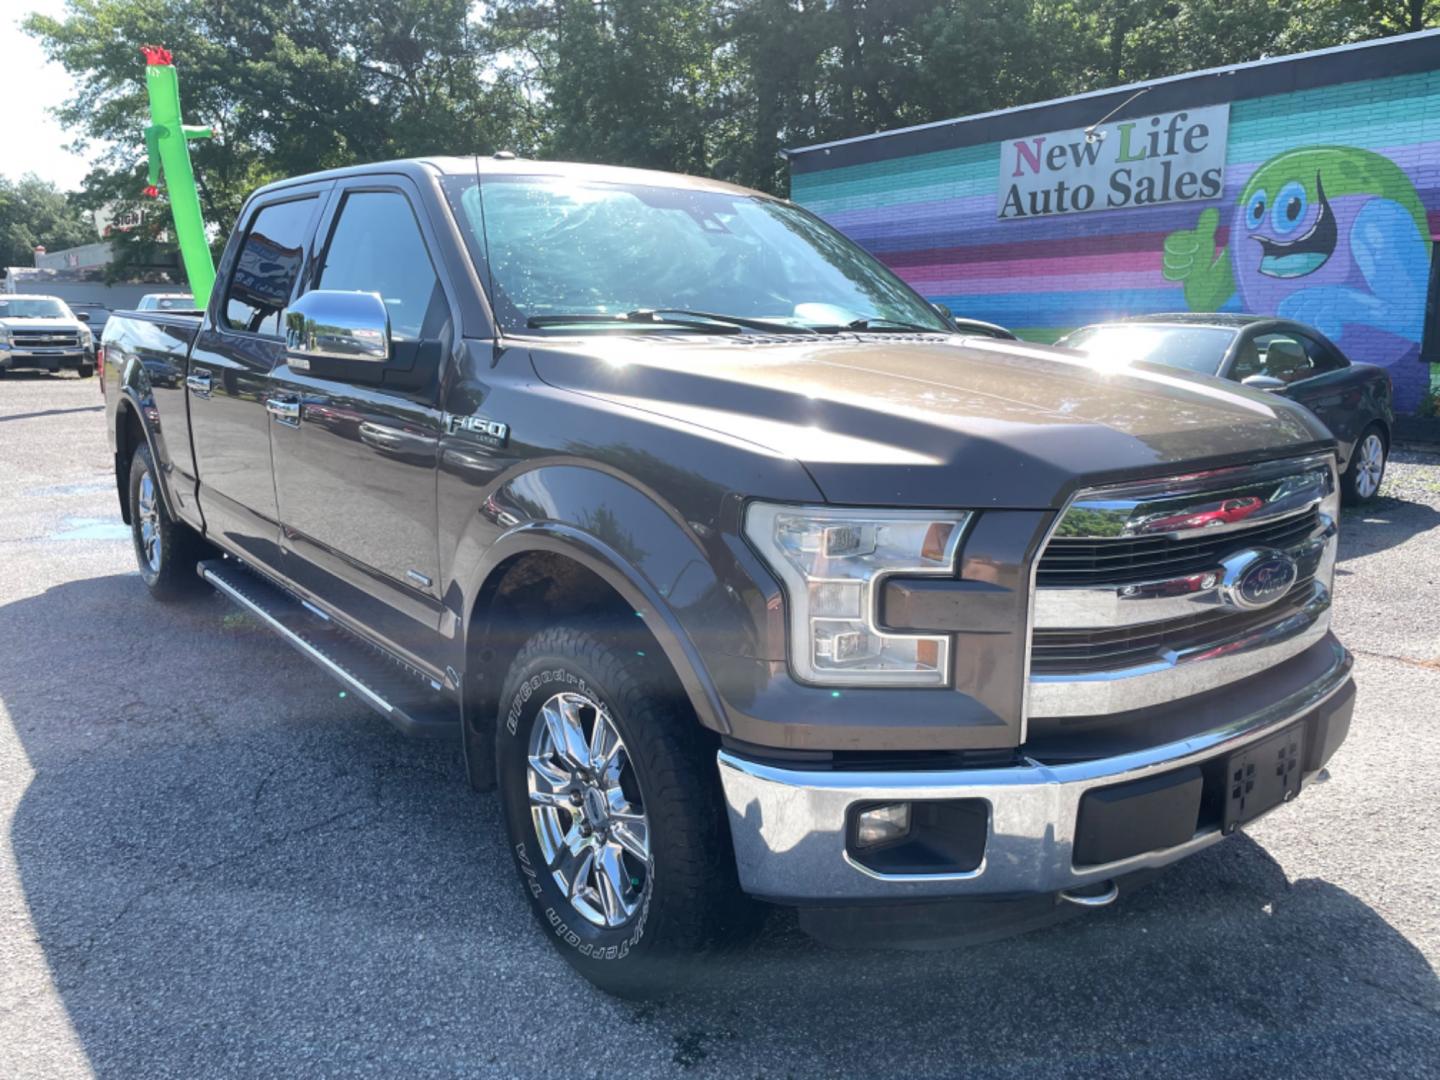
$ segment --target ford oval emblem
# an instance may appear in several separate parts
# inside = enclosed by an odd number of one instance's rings
[[[1249,549],[1230,556],[1224,560],[1224,572],[1222,580],[1222,595],[1231,606],[1247,610],[1261,609],[1276,602],[1288,593],[1297,580],[1298,568],[1295,560],[1285,553],[1274,549]]]

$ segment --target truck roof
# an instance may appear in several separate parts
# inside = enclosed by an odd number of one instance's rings
[[[771,198],[758,191],[712,179],[662,171],[585,163],[545,161],[515,157],[477,156],[433,156],[392,160],[340,168],[302,175],[275,182],[258,190],[257,194],[318,180],[387,173],[409,175],[417,179],[422,175],[468,175],[495,176],[553,176],[585,181],[635,184],[717,191]]]
[[[0,293],[0,301],[23,300],[52,300],[66,303],[60,297],[48,294],[38,294]]]

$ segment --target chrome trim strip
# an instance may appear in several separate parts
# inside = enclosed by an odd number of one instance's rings
[[[1037,613],[1037,581],[1039,566],[1046,548],[1063,520],[1071,502],[1067,502],[1048,527],[1037,549],[1029,570],[1029,588],[1024,649],[1019,744],[1023,745],[1027,741],[1031,701],[1031,672],[1034,636]]]
[[[1250,528],[1261,522],[1273,523],[1304,512],[1324,501],[1332,484],[1330,455],[1318,455],[1081,490],[1074,495],[1062,513],[1058,539],[1105,540],[1154,537],[1187,538],[1215,535]],[[1071,532],[1066,532],[1065,519],[1080,512],[1089,515]],[[1266,484],[1275,479],[1281,483],[1267,492]],[[1322,468],[1326,474],[1323,484],[1317,482]]]
[[[997,769],[857,772],[787,769],[751,761],[722,749],[718,761],[742,887],[753,894],[784,900],[852,900],[1020,893],[1048,893],[1090,885],[1143,868],[1163,866],[1222,839],[1218,829],[1201,832],[1184,844],[1103,865],[1078,867],[1073,864],[1073,847],[1081,797],[1091,788],[1126,782],[1218,757],[1271,734],[1322,704],[1346,685],[1353,660],[1333,639],[1330,666],[1322,677],[1296,693],[1210,731],[1176,742],[1097,761],[1051,766],[1036,763]],[[971,874],[885,875],[856,865],[846,858],[847,814],[856,802],[981,798],[991,805],[989,840],[983,865]]]
[[[1329,627],[1330,593],[1318,580],[1304,607],[1268,625],[1180,651],[1167,651],[1148,663],[1114,670],[1031,676],[1031,697],[1035,716],[1086,716],[1125,712],[1183,698],[1247,678],[1306,650],[1324,637]]]
[[[1187,575],[1135,583],[1097,587],[1077,586],[1039,588],[1035,593],[1033,629],[1085,629],[1136,626],[1202,613],[1224,605],[1224,567],[1219,559],[1213,567]],[[1325,545],[1337,535],[1336,523],[1323,513],[1314,533],[1293,546],[1274,548],[1295,558],[1302,577],[1315,573],[1323,558]],[[1255,550],[1268,550],[1264,544]]]

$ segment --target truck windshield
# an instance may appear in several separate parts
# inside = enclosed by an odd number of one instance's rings
[[[735,319],[731,327],[832,332],[842,330],[951,332],[937,312],[867,253],[808,213],[776,200],[727,191],[610,183],[551,176],[488,176],[483,178],[451,176],[446,190],[478,264],[488,267],[500,324],[506,331],[556,330],[562,332],[671,330]]]
[[[71,318],[70,313],[60,301],[46,298],[32,299],[14,299],[0,298],[0,319],[11,318],[17,319],[36,318]]]

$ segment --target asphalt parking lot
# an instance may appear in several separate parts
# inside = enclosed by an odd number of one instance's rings
[[[1440,1075],[1440,528],[1440,453],[1397,451],[1379,504],[1345,517],[1335,626],[1357,657],[1359,700],[1350,740],[1331,764],[1332,779],[1239,836],[1205,851],[1113,907],[1016,939],[928,952],[822,948],[777,914],[757,943],[712,967],[694,988],[652,1005],[609,1000],[573,976],[530,920],[505,849],[496,800],[469,792],[453,746],[407,741],[217,597],[165,608],[147,600],[118,511],[95,381],[15,374],[0,384],[0,1001],[0,1077],[293,1075],[709,1076],[896,1075],[1214,1077]]]

